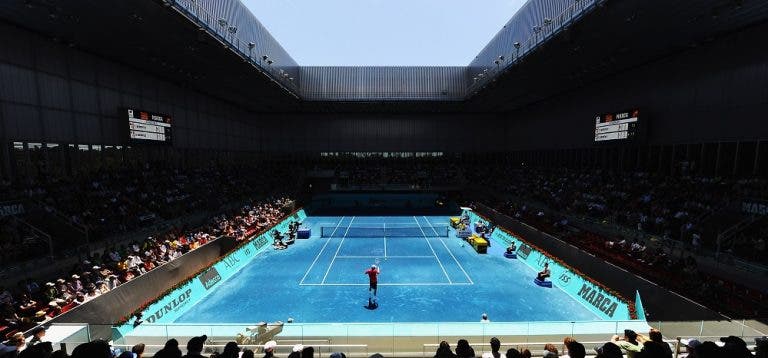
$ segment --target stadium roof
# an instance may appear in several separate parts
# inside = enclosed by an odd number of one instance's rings
[[[753,0],[681,0],[673,2],[658,0],[529,0],[467,67],[300,67],[239,0],[141,0],[126,2],[83,0],[56,2],[48,0],[10,0],[0,3],[0,19],[42,34],[52,40],[125,64],[257,111],[274,112],[361,111],[428,111],[506,112],[577,88],[586,84],[713,40],[723,34],[765,21],[768,17],[768,2]]]

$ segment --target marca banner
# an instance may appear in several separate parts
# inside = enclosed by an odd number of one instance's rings
[[[172,323],[196,303],[203,299],[217,285],[231,277],[257,256],[255,255],[268,246],[271,231],[275,229],[286,231],[290,222],[295,220],[302,221],[307,217],[303,210],[299,210],[297,213],[285,219],[271,229],[256,238],[252,238],[250,243],[229,254],[224,258],[200,274],[194,279],[170,293],[143,311],[142,316],[145,323],[153,324],[160,323]],[[124,335],[134,329],[132,319],[125,324],[117,328],[120,334]]]
[[[742,212],[749,214],[760,215],[768,215],[768,201],[764,200],[756,199],[746,199],[742,201],[741,208]]]
[[[25,209],[22,203],[18,202],[4,202],[0,204],[0,217],[3,217],[15,215],[20,215],[25,213]]]
[[[630,320],[628,304],[609,293],[568,269],[564,266],[548,257],[520,239],[497,228],[491,235],[491,239],[507,246],[514,241],[517,246],[517,258],[525,263],[537,272],[543,269],[544,264],[548,262],[551,273],[551,280],[554,286],[558,287],[600,317],[607,320]],[[464,211],[470,218],[472,222],[483,221],[478,215],[471,211]]]

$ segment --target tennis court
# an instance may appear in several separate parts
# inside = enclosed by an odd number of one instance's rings
[[[392,217],[370,216],[347,216],[343,217],[308,217],[304,223],[312,227],[312,238],[298,241],[286,250],[266,250],[179,318],[175,323],[240,323],[294,319],[297,323],[320,322],[478,322],[482,313],[487,313],[493,322],[598,320],[596,315],[559,289],[544,289],[532,283],[536,273],[523,263],[503,258],[504,247],[497,243],[490,247],[487,255],[479,255],[447,228],[449,217],[400,216]],[[363,273],[374,263],[380,267],[378,300],[379,308],[372,310],[366,308],[368,297],[368,276]]]

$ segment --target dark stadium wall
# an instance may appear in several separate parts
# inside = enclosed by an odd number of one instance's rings
[[[227,150],[259,150],[259,132],[253,129],[254,124],[251,115],[230,104],[187,88],[148,75],[126,66],[114,63],[6,24],[0,24],[0,42],[3,48],[0,53],[0,138],[6,144],[11,141],[31,141],[36,142],[115,145],[125,144],[127,131],[125,120],[118,117],[118,107],[130,107],[172,115],[174,119],[174,145],[181,148],[211,148]]]
[[[265,151],[312,152],[357,151],[443,151],[454,152],[461,151],[470,152],[502,149],[508,123],[496,120],[494,116],[481,114],[463,115],[429,114],[317,114],[315,115],[281,115],[268,117],[259,124],[266,135],[261,148]]]
[[[641,118],[649,122],[648,144],[667,144],[767,139],[766,114],[768,110],[768,53],[762,45],[768,25],[762,25],[695,48],[682,49],[680,53],[566,93],[505,116],[510,126],[510,149],[540,149],[593,146],[594,115],[636,108],[641,109]]]
[[[5,24],[0,24],[0,41],[3,45],[0,57],[0,139],[4,143],[3,150],[8,150],[7,143],[14,141],[81,144],[126,145],[127,122],[118,116],[118,107],[129,107],[171,115],[174,121],[173,143],[176,148],[199,148],[221,150],[271,152],[372,151],[469,151],[497,149],[504,139],[506,124],[486,115],[457,115],[425,114],[402,115],[354,114],[316,114],[292,115],[249,113],[232,104],[171,82],[160,79],[128,67],[52,41],[36,34]]]
[[[465,114],[425,113],[395,114],[355,113],[277,114],[249,113],[230,103],[101,58],[12,26],[0,24],[0,40],[4,44],[0,56],[0,137],[5,152],[10,141],[116,145],[125,144],[127,128],[117,111],[119,107],[132,107],[171,115],[174,119],[174,147],[238,151],[271,152],[374,151],[431,151],[476,152],[528,149],[590,147],[593,139],[593,119],[596,114],[637,107],[649,124],[649,144],[663,144],[713,141],[763,139],[768,136],[764,119],[768,109],[768,54],[760,45],[765,26],[749,30],[681,53],[507,114]]]

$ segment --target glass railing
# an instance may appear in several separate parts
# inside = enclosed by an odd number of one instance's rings
[[[753,349],[756,337],[763,336],[768,329],[767,320],[647,322],[639,321],[530,322],[452,323],[345,323],[225,324],[142,324],[128,335],[111,339],[112,346],[125,350],[139,343],[146,344],[148,354],[160,349],[168,339],[175,338],[182,348],[191,337],[207,335],[206,353],[221,352],[227,342],[237,342],[240,347],[260,352],[265,342],[272,340],[277,342],[276,352],[280,355],[288,355],[296,344],[311,346],[322,356],[334,352],[344,352],[349,357],[367,357],[371,354],[380,353],[386,356],[432,356],[441,341],[449,342],[453,348],[459,339],[467,339],[474,348],[477,355],[490,351],[489,340],[496,336],[502,343],[503,351],[509,348],[528,349],[535,353],[542,350],[545,343],[553,343],[559,346],[565,336],[570,336],[583,343],[590,349],[607,341],[615,334],[622,335],[626,328],[645,335],[651,327],[659,329],[672,347],[679,347],[684,352],[684,342],[690,339],[718,341],[720,337],[731,336],[742,337]],[[54,324],[48,332],[60,338],[55,343],[60,343],[70,351],[77,345],[99,337],[106,332],[111,332],[112,327],[95,325],[66,325]],[[58,331],[72,335],[64,337]]]

